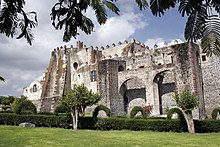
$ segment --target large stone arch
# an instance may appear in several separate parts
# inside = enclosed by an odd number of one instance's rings
[[[124,112],[125,114],[129,114],[131,110],[134,106],[140,106],[144,107],[146,102],[146,86],[142,81],[144,80],[139,79],[139,78],[135,76],[126,79],[120,84],[119,89],[119,93],[123,98],[123,102]]]
[[[155,112],[156,114],[160,114],[161,115],[165,114],[169,107],[173,105],[175,105],[175,103],[172,97],[173,97],[174,92],[176,88],[175,80],[175,76],[173,71],[171,70],[162,70],[164,71],[157,72],[154,77],[153,80],[153,91],[155,102],[154,106]]]

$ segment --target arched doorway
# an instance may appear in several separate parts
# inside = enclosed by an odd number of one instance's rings
[[[158,111],[160,115],[166,114],[166,112],[170,106],[175,105],[173,98],[172,99],[175,89],[175,83],[174,72],[167,70],[166,70],[161,72],[157,74],[156,74],[153,80],[154,84],[154,97],[156,104],[154,104],[157,109],[160,109],[156,111]]]
[[[122,83],[120,87],[119,92],[123,97],[124,111],[125,114],[129,114],[131,110],[134,106],[143,106],[144,108],[146,101],[146,93],[145,84],[143,84],[142,80],[136,77],[132,78],[130,78],[126,80]]]

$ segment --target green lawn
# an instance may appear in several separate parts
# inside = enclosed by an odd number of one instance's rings
[[[130,147],[128,146],[136,147],[140,146],[151,147],[157,147],[165,146],[169,147],[173,146],[178,147],[187,147],[191,146],[204,147],[220,147],[220,133],[193,134],[186,133],[158,132],[131,131],[124,130],[122,131],[105,131],[83,130],[78,130],[78,131],[56,128],[26,128],[11,126],[0,126],[0,147],[55,147],[53,146],[61,147],[65,146],[76,147],[94,147],[103,147],[107,146],[111,147],[115,146],[120,147]]]

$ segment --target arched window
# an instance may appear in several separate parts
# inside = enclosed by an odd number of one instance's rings
[[[74,62],[73,66],[75,70],[78,68],[78,63],[76,62]]]
[[[35,83],[33,86],[33,92],[37,92],[37,85]]]
[[[96,80],[96,71],[94,69],[92,72],[91,70],[90,76],[91,82],[97,81]]]

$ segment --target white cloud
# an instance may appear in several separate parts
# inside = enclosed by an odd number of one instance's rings
[[[25,9],[29,11],[36,11],[38,15],[38,20],[39,24],[37,28],[33,29],[35,39],[32,46],[30,46],[27,44],[25,39],[16,40],[15,38],[7,38],[4,34],[0,34],[0,75],[6,79],[6,83],[0,83],[0,95],[14,95],[18,96],[22,94],[22,88],[28,85],[44,73],[49,63],[51,52],[54,48],[62,46],[65,44],[68,46],[71,44],[75,45],[75,39],[73,39],[68,43],[63,43],[62,41],[63,31],[56,31],[51,24],[50,15],[52,6],[58,1],[38,0],[26,0],[26,5]],[[111,12],[109,18],[105,24],[100,26],[97,21],[95,15],[94,11],[90,8],[87,10],[86,15],[91,18],[95,25],[95,30],[91,35],[87,35],[79,31],[81,35],[77,36],[77,40],[83,41],[87,45],[99,46],[103,46],[121,41],[127,40],[134,37],[139,40],[147,40],[143,37],[146,37],[146,30],[145,30],[149,23],[147,18],[146,11],[144,12],[137,11],[137,7],[134,1],[121,0],[116,2],[121,11],[120,16],[114,15]],[[150,47],[159,42],[163,42],[165,40],[162,38],[154,38],[153,39],[149,39],[144,43]],[[135,37],[138,36],[139,38]]]
[[[153,48],[155,44],[156,44],[166,41],[162,38],[149,38],[151,39],[147,39],[147,40],[144,44],[150,48]]]
[[[81,34],[78,38],[83,41],[88,45],[99,46],[103,46],[108,44],[112,44],[114,42],[123,41],[134,35],[137,30],[145,28],[148,24],[148,23],[142,14],[132,13],[134,12],[126,13],[125,13],[119,16],[115,16],[111,17],[107,20],[105,24],[100,26],[96,20],[95,15],[93,10],[89,9],[88,8],[87,15],[88,17],[92,19],[95,25],[95,29],[93,33],[90,35],[89,36],[84,34],[85,33],[79,33]]]
[[[173,45],[178,43],[182,43],[184,42],[180,39],[171,39],[173,40],[169,39],[166,39],[166,40],[163,38],[150,38],[152,39],[147,39],[147,42],[146,40],[145,45],[152,49],[152,47],[153,49],[156,44],[158,48],[159,47],[163,47],[169,45],[167,46]]]
[[[38,15],[37,14],[39,23],[38,27],[33,29],[35,39],[32,46],[30,46],[27,44],[25,39],[16,40],[15,38],[7,38],[4,34],[0,34],[0,75],[6,79],[6,83],[0,83],[0,95],[14,95],[18,96],[22,94],[22,89],[40,76],[45,72],[47,67],[49,63],[51,52],[54,48],[62,46],[65,44],[68,46],[71,44],[75,45],[75,39],[73,39],[68,43],[63,43],[62,41],[63,31],[56,31],[51,24],[50,15],[52,6],[57,2],[51,1],[40,0],[36,2],[33,0],[27,0],[25,8],[28,11],[36,11]],[[95,25],[95,32],[90,35],[89,36],[81,32],[77,40],[85,41],[84,42],[89,45],[98,46],[114,43],[113,42],[123,41],[135,33],[139,29],[143,29],[147,24],[146,20],[144,19],[142,14],[135,14],[132,3],[126,3],[126,9],[123,9],[120,16],[114,15],[110,17],[107,21],[105,25],[100,26],[97,21],[94,12],[90,7],[85,14],[91,19],[92,19]],[[118,3],[121,4],[122,1]]]

